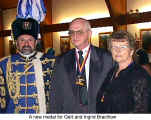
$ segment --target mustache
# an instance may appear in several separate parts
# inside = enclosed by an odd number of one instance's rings
[[[31,49],[31,46],[23,46],[22,50],[23,49]]]

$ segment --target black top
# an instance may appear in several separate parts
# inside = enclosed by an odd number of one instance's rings
[[[133,63],[126,68],[127,69],[122,70],[116,78],[115,77],[115,69],[113,70],[111,70],[102,86],[103,86],[99,91],[98,93],[96,106],[96,111],[99,113],[145,113],[149,112],[149,101],[149,82],[151,82],[151,79],[147,72],[140,66],[135,64],[136,63]]]

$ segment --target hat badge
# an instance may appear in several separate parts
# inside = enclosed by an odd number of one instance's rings
[[[31,26],[32,26],[30,22],[26,21],[22,24],[24,25],[21,27],[25,30],[31,30]]]

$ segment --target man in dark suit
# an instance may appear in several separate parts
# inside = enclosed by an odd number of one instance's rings
[[[90,24],[86,19],[80,18],[76,18],[70,23],[69,28],[69,34],[71,38],[72,43],[74,44],[75,48],[62,55],[57,57],[55,70],[51,88],[50,97],[51,101],[50,106],[51,112],[56,113],[95,113],[96,111],[96,97],[97,93],[110,69],[114,66],[114,63],[112,59],[111,54],[104,49],[95,47],[90,44],[90,40],[92,33]]]

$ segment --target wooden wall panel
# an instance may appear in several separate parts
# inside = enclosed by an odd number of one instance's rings
[[[19,0],[0,0],[0,8],[4,10],[5,9],[16,8]]]
[[[47,10],[47,13],[45,19],[41,25],[43,26],[46,25],[51,25],[52,23],[52,0],[44,0],[45,6]],[[42,33],[42,37],[43,35],[42,39],[44,44],[45,51],[47,48],[53,48],[53,39],[52,32],[47,32],[47,33],[42,31],[41,29]]]
[[[4,55],[4,39],[1,35],[0,37],[0,57],[1,59]],[[2,15],[2,11],[0,9],[0,31],[4,30],[3,29]]]

